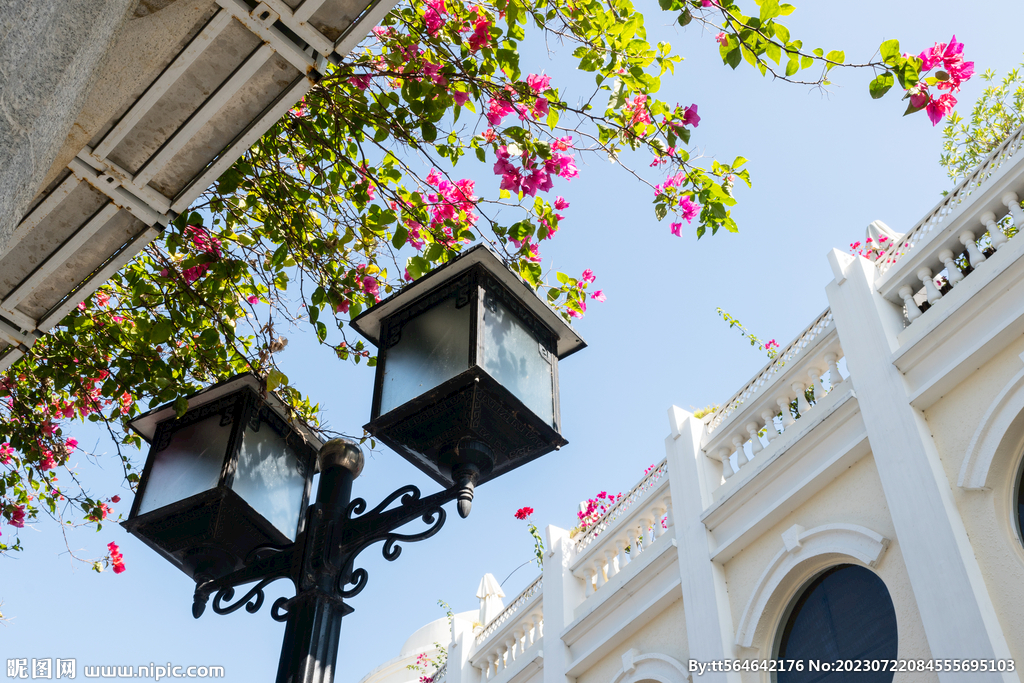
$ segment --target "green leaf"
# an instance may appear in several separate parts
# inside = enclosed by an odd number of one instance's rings
[[[775,35],[778,39],[783,45],[788,45],[790,41],[790,31],[786,26],[776,23],[774,26],[775,31]]]
[[[781,59],[781,48],[777,44],[773,43],[769,43],[766,48],[766,52],[767,56],[771,59],[777,64],[779,64]]]
[[[791,14],[796,10],[795,6],[788,4],[784,3],[780,5],[780,14],[784,16]]]
[[[175,325],[169,320],[164,319],[156,323],[151,330],[148,343],[155,346],[167,342],[175,330]]]
[[[800,65],[797,59],[790,59],[787,64],[785,73],[787,77],[794,75],[799,69]]]
[[[181,417],[187,412],[188,408],[188,402],[187,398],[182,396],[175,399],[173,404],[174,406],[176,417]]]
[[[743,55],[742,54],[740,48],[737,47],[730,51],[725,58],[725,63],[735,70],[740,63]]]
[[[278,386],[287,385],[288,383],[288,377],[277,368],[272,368],[268,374],[266,380],[268,391],[274,391]]]
[[[763,0],[760,6],[759,16],[762,23],[770,20],[780,15],[781,13],[781,9],[777,0]]]
[[[870,82],[869,87],[870,96],[874,99],[878,99],[885,95],[888,90],[894,85],[895,79],[891,73],[887,72],[878,76]]]
[[[883,42],[879,48],[880,55],[884,63],[890,66],[895,66],[896,62],[901,56],[899,44],[899,41],[895,39],[891,39]]]
[[[689,9],[685,9],[679,16],[677,20],[680,26],[686,27],[692,20],[692,15]]]

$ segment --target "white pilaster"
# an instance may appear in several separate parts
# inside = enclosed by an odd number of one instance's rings
[[[924,416],[910,405],[904,378],[891,361],[899,328],[900,311],[876,292],[877,271],[874,264],[835,250],[828,255],[834,271],[843,273],[842,283],[832,282],[826,290],[869,437],[870,444],[932,655],[937,658],[978,659],[1010,659],[1010,652],[954,499]],[[1019,682],[1016,673],[971,674],[972,680]],[[940,681],[962,681],[962,673],[938,673]]]
[[[545,635],[542,646],[544,656],[543,683],[575,683],[576,679],[565,674],[572,660],[570,650],[559,637],[573,620],[574,609],[584,600],[584,589],[582,583],[569,569],[573,558],[573,542],[569,537],[568,531],[549,524],[545,531],[548,550],[543,567],[543,631]]]
[[[711,493],[721,480],[721,474],[701,452],[700,443],[703,431],[703,423],[684,410],[674,406],[668,410],[671,432],[666,439],[667,466],[675,519],[672,529],[676,538],[685,616],[689,659],[703,662],[736,658],[733,628],[723,567],[711,561],[708,533],[700,518],[703,511],[712,501]],[[701,678],[702,683],[740,683],[740,673],[707,672]]]

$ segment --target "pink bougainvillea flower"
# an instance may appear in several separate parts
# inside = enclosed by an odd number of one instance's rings
[[[502,99],[491,99],[488,104],[488,109],[486,117],[491,126],[495,126],[500,125],[504,117],[512,113],[514,109],[511,103]]]
[[[684,195],[679,201],[679,206],[682,211],[682,218],[689,223],[692,222],[692,219],[697,216],[700,210],[700,207],[692,201],[688,195]]]
[[[11,514],[9,524],[17,528],[24,528],[25,512],[25,505],[17,505]]]
[[[68,438],[65,443],[65,449],[68,454],[72,453],[78,445],[78,441],[73,438]]]
[[[85,311],[86,309],[86,303],[83,301],[77,305],[78,310]]]
[[[108,293],[100,291],[95,294],[95,299],[96,303],[100,306],[106,306],[110,298]]]
[[[677,236],[681,237],[682,222],[672,222],[670,228],[671,234]]]
[[[125,566],[122,553],[121,554],[118,547],[115,542],[111,542],[107,545],[108,549],[112,568],[115,574],[119,574],[125,571]]]
[[[259,303],[259,299],[257,295],[254,294],[247,297],[246,300],[248,303],[254,305]]]
[[[692,104],[684,110],[682,125],[691,125],[695,128],[698,127],[700,121],[700,117],[697,113],[698,107],[696,104]]]
[[[599,302],[605,302],[607,297],[603,294],[603,290],[597,290],[591,294],[590,298]]]
[[[119,495],[116,495],[111,498],[111,502],[116,503],[114,504],[119,503],[121,499]]]
[[[525,520],[534,513],[534,509],[531,507],[523,507],[515,512],[515,518],[519,520]]]
[[[444,17],[448,12],[445,6],[444,0],[426,0],[426,8],[424,14],[424,20],[429,34],[433,36],[437,34],[446,22]]]
[[[39,463],[38,467],[40,471],[47,471],[57,467],[57,463],[52,452],[49,450],[45,450],[43,459]]]
[[[728,43],[728,35],[724,32],[719,32],[715,38],[716,41],[722,46],[726,46]]]
[[[568,311],[568,315],[573,318],[580,318],[582,317],[582,313],[571,308],[569,308]]]
[[[335,309],[337,313],[348,313],[350,306],[350,301],[345,300],[338,304]]]
[[[557,196],[553,207],[557,210],[563,210],[569,208],[570,204],[561,196]]]
[[[540,119],[548,115],[549,108],[548,99],[541,97],[536,99],[531,112],[534,119]]]
[[[10,443],[4,443],[0,445],[0,464],[9,464],[13,455],[14,455],[14,451]]]
[[[470,95],[468,92],[462,92],[457,90],[451,92],[454,102],[459,106],[464,106],[468,100]]]
[[[549,89],[550,77],[551,76],[532,74],[527,76],[526,81],[529,87],[536,93],[541,93]]]
[[[941,97],[933,99],[926,107],[927,115],[935,127],[957,104],[957,100],[949,93],[944,93]]]
[[[553,144],[552,148],[557,151],[566,151],[572,148],[572,136],[568,135],[556,139],[555,143]]]
[[[589,283],[593,283],[596,279],[596,277],[591,269],[588,268],[583,271],[580,280]]]
[[[361,75],[355,75],[347,79],[349,83],[362,91],[366,90],[369,86],[371,77],[368,73]]]
[[[379,285],[377,281],[373,276],[368,275],[363,278],[363,286],[365,290],[368,294],[375,295],[379,292]]]

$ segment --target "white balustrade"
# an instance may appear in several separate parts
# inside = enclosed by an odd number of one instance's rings
[[[734,400],[733,409],[742,413],[734,420],[724,420],[717,425],[712,422],[707,427],[702,448],[709,458],[721,463],[724,481],[732,479],[751,462],[763,457],[764,451],[772,449],[773,443],[796,425],[797,421],[812,411],[819,400],[844,381],[838,365],[843,356],[833,330],[826,335],[808,340],[797,338],[802,343],[803,357],[788,355],[792,360],[789,366],[778,365],[773,383],[775,392],[757,396],[742,392],[737,396],[745,396],[750,403],[743,405]],[[713,426],[720,427],[712,435],[706,433]],[[815,339],[821,343],[813,347]]]
[[[930,307],[943,298],[944,279],[953,288],[993,257],[993,253],[1006,248],[1016,233],[1024,229],[1024,214],[1020,200],[1024,190],[1024,132],[1024,127],[1018,129],[992,151],[979,167],[960,183],[923,219],[889,247],[875,262],[880,274],[879,291],[893,303],[905,305],[907,324],[912,324]]]
[[[583,582],[585,599],[596,593],[612,579],[619,574],[672,525],[671,504],[669,493],[666,462],[662,461],[598,520],[578,537],[575,547],[576,556],[570,567],[572,574]],[[731,451],[726,447],[724,457],[727,462]]]
[[[540,640],[543,634],[543,616],[542,605],[543,575],[541,575],[511,602],[508,606],[486,625],[476,637],[476,653],[471,658],[471,664],[480,670],[481,680],[489,680],[508,668],[531,647]]]
[[[962,181],[937,204],[929,213],[901,238],[895,241],[885,253],[879,257],[875,264],[882,275],[892,268],[902,258],[923,244],[929,237],[940,229],[942,224],[962,204],[984,191],[985,185],[1004,164],[1018,161],[1016,156],[1024,145],[1024,127],[1019,128],[989,154],[979,167]],[[1008,207],[1017,230],[1024,228],[1024,217],[1020,209],[1019,201],[1016,201],[1016,209],[1010,207],[1017,195],[1013,191],[1002,194],[1001,202]]]

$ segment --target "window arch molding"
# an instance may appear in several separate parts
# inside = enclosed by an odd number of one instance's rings
[[[631,649],[622,655],[623,666],[612,679],[610,683],[640,683],[644,681],[653,681],[657,683],[689,683],[693,680],[683,664],[670,656],[656,653],[640,654],[636,649]]]
[[[993,398],[973,435],[963,459],[957,485],[965,490],[985,491],[995,488],[994,481],[996,472],[1002,469],[999,465],[1012,463],[1012,474],[1016,474],[1016,459],[1024,448],[1024,368],[1008,381],[1001,391]],[[1020,360],[1024,361],[1023,353]]]
[[[758,580],[739,621],[735,643],[740,647],[756,649],[769,656],[775,630],[782,627],[781,621],[790,602],[807,581],[828,567],[839,564],[858,564],[871,568],[877,565],[889,544],[889,539],[863,526],[850,524],[834,523],[806,529],[796,524],[782,533],[783,547],[769,563]]]

